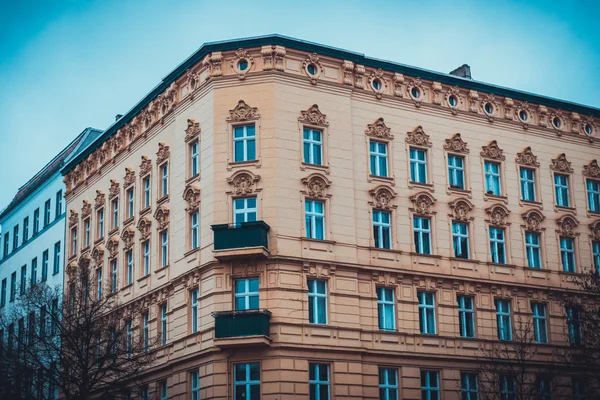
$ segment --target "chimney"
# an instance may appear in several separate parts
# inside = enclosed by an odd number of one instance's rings
[[[121,114],[117,114],[115,117],[115,122],[119,120],[121,118],[122,118],[123,115]]]
[[[472,79],[471,74],[470,66],[466,64],[463,64],[463,65],[455,69],[448,74],[468,79]]]

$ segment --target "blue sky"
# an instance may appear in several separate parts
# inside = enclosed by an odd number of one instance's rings
[[[600,6],[599,1],[472,1],[466,0],[372,1],[270,1],[114,0],[92,1],[56,0],[0,0],[0,208],[5,207],[18,189],[87,126],[106,129],[118,113],[124,113],[176,66],[205,42],[274,33],[278,33],[363,53],[367,55],[443,72],[447,72],[464,63],[471,64],[473,79],[594,106],[600,108],[600,26],[597,22]]]

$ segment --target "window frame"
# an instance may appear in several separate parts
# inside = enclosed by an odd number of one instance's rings
[[[232,198],[232,224],[237,225],[246,222],[250,222],[259,221],[259,215],[258,211],[259,205],[259,200],[258,195],[249,195],[251,196],[235,197]],[[248,206],[248,199],[254,199],[255,203],[255,207],[253,208]],[[248,221],[248,216],[253,213],[256,214],[255,221]],[[239,209],[236,208],[236,204],[241,201],[243,201],[244,207]],[[237,221],[237,215],[243,215],[243,221]]]
[[[134,259],[133,248],[124,251],[124,259],[126,266],[124,273],[125,273],[125,277],[124,281],[126,282],[125,287],[132,285],[134,281]]]
[[[110,200],[111,212],[111,228],[109,234],[118,230],[119,229],[120,219],[120,211],[119,198],[120,197],[116,196]]]
[[[194,138],[189,142],[187,147],[188,151],[188,179],[199,178],[200,176],[200,142],[199,138]]]
[[[452,248],[452,258],[464,260],[471,260],[471,233],[470,235],[471,224],[467,221],[459,221],[454,219],[450,221],[450,228]],[[457,254],[457,240],[459,243],[459,247],[462,249],[461,243],[466,241],[466,257]],[[466,226],[466,233],[459,232],[455,232],[455,226]]]
[[[392,169],[391,154],[390,150],[392,141],[388,140],[377,139],[369,137],[367,138],[368,154],[368,165],[369,177],[372,179],[385,179],[386,181],[393,178],[394,174]],[[375,144],[375,147],[383,146],[385,153],[380,152],[379,149],[374,150],[370,149],[372,144]],[[385,175],[382,175],[380,170],[381,166],[381,162],[382,158],[385,164]],[[374,165],[373,162],[373,157],[374,159]],[[375,167],[375,170],[372,168]]]
[[[258,135],[257,122],[249,120],[234,124],[231,125],[231,164],[244,164],[259,162],[258,145]],[[236,158],[236,142],[242,142],[243,146],[242,155],[242,159],[238,160]],[[248,151],[248,142],[254,141],[254,159],[248,159],[249,156]],[[254,135],[249,137],[247,127],[252,126],[254,127]],[[237,129],[242,129],[242,136],[236,138],[235,133]]]
[[[126,220],[129,220],[135,217],[135,185],[133,184],[126,188],[125,189],[125,200],[127,205],[126,210]]]
[[[538,232],[526,230],[524,232],[524,237],[525,259],[527,264],[527,268],[535,270],[540,270],[544,269],[544,265],[543,242],[542,232]],[[539,267],[533,266],[531,262],[535,260],[529,257],[533,255],[537,251],[538,255]],[[532,244],[528,237],[537,237],[538,242],[537,244],[533,243]]]
[[[328,325],[329,319],[328,313],[329,309],[328,300],[329,294],[328,281],[324,279],[307,278],[308,294],[308,300],[309,304],[307,308],[309,316],[308,320],[310,324],[317,325]],[[325,309],[323,313],[324,317],[324,322],[319,322],[319,299],[324,299],[324,305]],[[318,282],[324,282],[324,293],[319,293],[318,288]],[[311,314],[311,303],[313,312]]]
[[[99,240],[105,237],[105,231],[106,227],[105,222],[105,208],[101,207],[96,210],[96,240]]]
[[[243,386],[244,393],[242,397],[247,400],[259,400],[261,397],[261,382],[260,378],[261,372],[261,364],[258,362],[245,362],[243,363],[235,363],[233,367],[233,399],[238,398],[237,393],[238,395],[237,389]],[[251,366],[258,366],[259,378],[258,380],[251,380]],[[244,366],[244,375],[245,375],[243,380],[238,380],[237,369],[240,366]],[[258,399],[252,398],[252,386],[258,386],[259,390]]]
[[[152,204],[152,177],[150,171],[142,177],[140,177],[141,183],[141,192],[142,194],[140,200],[140,208],[142,212],[151,208]]]
[[[169,160],[167,159],[158,165],[157,171],[158,187],[158,191],[159,195],[158,198],[157,203],[161,203],[165,201],[169,197],[170,191],[170,169]]]
[[[190,371],[189,375],[190,377],[190,386],[191,400],[200,400],[200,374],[199,369],[195,369],[197,370]]]
[[[60,270],[60,257],[62,253],[61,252],[61,241],[57,241],[54,245],[53,269],[53,275],[59,274]]]
[[[563,172],[556,172],[552,171],[552,184],[554,200],[554,204],[555,208],[560,209],[574,209],[573,205],[572,180],[572,174]],[[560,198],[562,199],[564,193],[566,190],[567,205],[563,205],[559,204],[559,189],[561,190],[561,194]],[[564,177],[566,180],[566,185],[557,183],[557,177]]]
[[[152,253],[150,237],[146,239],[141,241],[140,247],[141,265],[141,272],[142,278],[150,275],[151,269],[151,251]]]
[[[484,197],[488,196],[494,198],[502,198],[506,197],[506,191],[504,185],[503,161],[499,160],[486,159],[484,158],[482,163],[483,171],[483,181]],[[497,177],[498,183],[498,187],[499,193],[495,194],[493,190],[490,191],[488,185],[490,177]],[[498,172],[496,173],[488,170],[487,165],[498,165]]]
[[[436,310],[437,306],[435,293],[428,291],[417,291],[418,306],[419,322],[420,334],[425,335],[437,335],[438,330],[437,327],[437,314]],[[431,311],[433,325],[429,327],[428,320],[428,311]],[[428,304],[428,297],[431,299],[433,304]]]
[[[467,192],[471,191],[469,176],[468,153],[459,153],[451,151],[446,151],[446,161],[447,183],[447,187],[449,192],[456,192],[461,194]],[[452,176],[455,175],[455,171],[462,171],[463,188],[453,186],[453,180]],[[462,159],[462,168],[451,164],[451,159]]]
[[[159,254],[160,264],[157,270],[160,270],[168,267],[170,262],[169,247],[169,229],[167,228],[159,231],[159,244],[158,242],[159,250]]]
[[[433,223],[433,217],[416,214],[414,214],[412,219],[412,223],[414,250],[415,253],[421,255],[434,255],[433,246],[433,231],[432,227]],[[423,244],[426,242],[422,238],[426,233],[428,236],[429,252],[427,253],[423,252],[424,248]],[[429,221],[429,229],[423,228],[422,222],[418,224],[422,226],[417,227],[417,221],[423,221],[425,220]],[[419,240],[416,239],[418,234]]]
[[[430,170],[431,172],[430,163],[430,157],[431,159],[430,149],[426,147],[417,146],[413,145],[408,145],[408,175],[409,185],[420,186],[432,187],[433,183],[433,179],[430,179]],[[413,162],[419,165],[424,165],[425,171],[425,180],[424,182],[413,180],[412,167]],[[413,150],[416,152],[423,152],[426,158],[423,160],[414,159],[411,154]],[[420,175],[420,172],[414,176]],[[414,170],[417,172],[419,171],[416,169]]]
[[[476,327],[477,325],[476,321],[475,302],[475,297],[466,295],[457,295],[458,310],[459,330],[459,336],[464,339],[465,338],[477,338],[477,333]],[[467,316],[469,314],[471,314],[470,328],[472,331],[472,335],[468,335],[469,329],[469,322]],[[470,308],[466,303],[465,299],[470,299]]]
[[[478,384],[479,386],[478,378],[478,374],[471,372],[461,372],[460,376],[461,386],[461,400],[479,400]],[[473,381],[475,384],[475,389],[472,388]]]
[[[52,220],[51,215],[51,199],[47,199],[44,204],[44,227],[45,229],[49,225]]]
[[[169,303],[165,302],[159,305],[159,314],[160,322],[159,326],[160,342],[162,346],[166,345],[168,338],[168,304]]]
[[[188,212],[189,217],[190,235],[190,250],[196,250],[200,248],[200,213],[199,209],[196,209],[189,213]],[[196,222],[193,221],[196,219]]]
[[[497,336],[499,340],[504,341],[512,341],[513,337],[512,326],[512,301],[508,299],[504,299],[496,298],[494,302],[496,310],[496,322]],[[507,332],[508,337],[505,337],[504,332]],[[506,325],[508,325],[508,330],[505,329]],[[503,307],[499,307],[500,304]]]
[[[578,273],[579,260],[578,259],[578,242],[576,237],[567,236],[558,234],[559,253],[561,272],[571,274]],[[565,256],[569,256],[569,254],[572,261],[572,271],[569,266],[565,265]],[[572,243],[572,248],[563,247],[563,243],[567,243],[568,242]]]
[[[420,384],[421,398],[424,398],[428,400],[437,399],[441,399],[441,392],[442,394],[440,383],[441,376],[440,375],[440,371],[436,370],[420,370]],[[431,385],[431,374],[435,374],[437,384],[434,386]],[[423,386],[423,381],[425,381],[425,386]],[[434,397],[431,395],[437,393]]]
[[[320,200],[311,198],[305,198],[303,206],[304,222],[304,238],[315,240],[327,240],[327,208],[327,203],[325,199]],[[321,224],[322,228],[322,238],[319,238],[317,233],[317,222],[318,218],[322,220]],[[315,211],[315,205],[318,203],[322,204],[322,212]],[[310,220],[310,226],[309,223],[309,218]],[[306,209],[310,208],[310,210]]]
[[[373,238],[372,242],[374,247],[379,249],[390,250],[394,248],[394,243],[393,239],[394,235],[394,215],[392,210],[384,210],[373,208],[371,212],[372,230]],[[387,213],[389,222],[382,222],[382,216]],[[388,234],[387,243],[385,243],[385,237],[384,233],[387,228]]]
[[[378,318],[378,329],[382,331],[396,331],[396,300],[395,291],[393,287],[376,286]],[[386,315],[388,314],[384,311],[391,308],[391,321],[388,321]],[[391,326],[388,326],[391,322]]]
[[[83,218],[83,233],[82,250],[88,249],[91,245],[92,243],[91,222],[91,216],[90,216]]]
[[[249,277],[245,278],[237,278],[233,280],[234,309],[234,310],[239,311],[254,310],[260,308],[260,281],[259,277]],[[237,292],[238,287],[237,282],[244,282],[244,292]],[[251,283],[252,281],[257,281],[257,291],[250,291]],[[244,308],[238,308],[238,299],[244,299]],[[251,307],[251,303],[253,298],[257,298],[257,307],[253,308]]]
[[[302,145],[302,163],[304,166],[325,167],[324,158],[324,132],[322,128],[313,127],[311,126],[303,125],[302,130],[302,137],[301,141]],[[317,151],[320,158],[319,163],[315,162],[315,148],[318,147]],[[318,133],[320,137],[320,140],[313,139],[314,133]],[[309,137],[309,138],[304,137],[307,132]],[[307,145],[309,150],[307,155],[306,149]]]
[[[489,262],[495,264],[504,265],[509,264],[509,257],[507,249],[508,238],[507,237],[507,227],[505,227],[490,225],[488,230]],[[499,255],[498,248],[498,244],[502,244],[504,260],[504,262],[500,262],[500,259],[495,260],[494,257],[493,249],[496,249],[496,254]],[[497,231],[502,233],[502,239],[494,238],[492,236],[492,231],[496,232]]]
[[[588,177],[584,177],[585,190],[586,194],[586,199],[587,209],[589,213],[596,214],[600,214],[600,180]],[[594,189],[594,187],[590,189],[590,186],[596,186]]]
[[[189,324],[189,333],[193,334],[198,332],[199,326],[199,296],[200,298],[199,288],[194,288],[189,290],[189,300],[190,308],[189,319],[190,317]]]
[[[62,215],[63,211],[63,206],[62,208],[63,200],[62,202],[63,197],[63,193],[62,189],[56,193],[55,202],[55,219],[57,219]]]
[[[550,340],[549,336],[550,332],[548,330],[548,315],[547,306],[545,303],[531,302],[533,324],[533,330],[534,340],[536,344],[549,344]]]
[[[517,165],[518,172],[519,190],[519,201],[529,204],[540,204],[539,194],[540,192],[539,187],[539,181],[538,177],[539,173],[538,168],[534,167],[530,165]],[[526,192],[529,196],[531,195],[530,190],[527,186],[531,186],[533,191],[533,199],[524,197]],[[532,173],[532,178],[523,176],[523,171],[528,171]]]
[[[310,396],[310,389],[313,385],[315,388],[314,392],[316,393],[315,399],[310,398],[310,400],[329,400],[331,397],[331,369],[330,364],[324,363],[320,363],[317,362],[313,363],[309,363],[309,398]],[[327,386],[327,399],[322,399],[320,394],[320,390],[321,386]],[[319,376],[321,371],[320,370],[325,367],[327,374],[327,381],[320,380]],[[310,374],[311,368],[314,368],[313,377],[314,375],[315,379],[310,380]]]
[[[379,399],[382,400],[399,400],[399,384],[398,369],[390,367],[378,367],[379,377],[379,390],[380,394]],[[390,375],[394,376],[395,383],[390,383]],[[383,396],[381,395],[383,390]],[[395,396],[393,395],[395,390]]]

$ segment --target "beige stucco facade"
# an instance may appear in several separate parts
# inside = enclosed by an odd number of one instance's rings
[[[72,228],[77,228],[77,248],[66,247],[69,264],[74,268],[82,258],[90,258],[92,268],[102,268],[106,294],[110,291],[111,260],[118,259],[118,302],[148,301],[152,335],[159,335],[161,304],[168,304],[168,342],[157,350],[157,361],[145,378],[158,391],[158,381],[167,380],[169,398],[191,399],[190,371],[200,370],[200,398],[233,398],[233,365],[238,363],[259,362],[262,399],[304,399],[309,393],[309,362],[330,365],[330,399],[379,399],[378,367],[397,369],[400,399],[421,399],[420,370],[439,370],[443,400],[458,398],[459,372],[474,371],[477,351],[497,339],[495,299],[510,299],[512,320],[531,318],[531,302],[547,303],[548,344],[539,348],[550,355],[554,346],[567,345],[565,311],[548,297],[546,289],[571,290],[573,274],[563,272],[559,253],[561,236],[574,239],[577,273],[593,267],[592,241],[600,240],[600,215],[589,210],[586,179],[600,179],[598,165],[600,120],[571,112],[356,64],[349,61],[278,46],[267,46],[212,53],[177,78],[166,90],[65,176],[67,205],[70,215],[67,239],[72,244]],[[271,311],[270,335],[216,340],[213,312],[234,310],[233,281],[242,277],[259,277],[259,308]],[[251,196],[257,197],[257,219],[269,224],[268,249],[214,250],[212,225],[233,223],[233,199]],[[309,324],[308,279],[323,279],[327,288],[327,324]],[[234,162],[233,127],[255,123],[256,161]],[[378,326],[377,287],[390,287],[394,292],[395,331],[381,331]],[[306,239],[305,201],[314,199],[324,203],[324,240]],[[322,131],[323,166],[303,163],[303,129],[307,127]],[[418,297],[420,290],[435,294],[436,334],[420,334]],[[476,338],[460,338],[457,295],[473,295]],[[371,176],[369,165],[369,140],[387,143],[389,177]],[[391,213],[391,250],[374,246],[373,209]],[[412,224],[415,216],[430,219],[432,255],[417,254]],[[453,257],[452,221],[468,223],[469,260]],[[426,150],[427,184],[410,181],[409,148]],[[506,263],[491,262],[489,227],[500,227],[506,234]],[[450,188],[448,173],[448,154],[460,155],[465,163],[465,189]],[[527,268],[525,231],[537,232],[541,240],[541,269]],[[519,182],[519,166],[535,170],[536,201],[523,202]],[[501,196],[485,193],[484,160],[500,165]],[[568,176],[570,207],[556,207],[554,173]],[[199,288],[198,332],[192,333],[190,291]],[[191,177],[191,143],[199,140],[199,176]],[[192,250],[191,213],[199,210],[199,247]],[[151,271],[144,277],[142,241],[150,239]],[[126,251],[133,250],[134,272],[131,284],[127,284]],[[168,266],[162,267],[162,231],[168,230]],[[163,163],[168,163],[168,195],[160,196]],[[151,176],[151,206],[144,207],[144,178]],[[119,205],[118,227],[111,229],[112,207],[116,198]],[[135,192],[134,217],[127,217],[129,188]],[[104,209],[104,236],[99,238],[98,217]],[[84,233],[88,217],[91,235],[88,247]],[[238,71],[239,60],[249,63],[245,72]],[[456,108],[450,106],[448,96],[455,96]],[[525,122],[518,118],[521,110],[528,114]],[[571,385],[564,376],[559,385]]]

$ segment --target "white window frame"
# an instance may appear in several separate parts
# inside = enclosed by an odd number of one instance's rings
[[[150,313],[146,312],[143,315],[143,322],[142,320],[143,326],[142,332],[143,338],[143,351],[146,352],[148,351],[149,343],[149,314]]]
[[[478,393],[478,378],[477,374],[473,373],[467,373],[463,372],[461,375],[461,400],[479,400]],[[472,386],[474,382],[474,387]]]
[[[200,400],[200,377],[199,370],[195,370],[190,373],[190,376],[191,400]]]
[[[150,175],[145,176],[143,179],[144,196],[143,200],[144,204],[144,208],[146,208],[150,207],[151,203],[151,179]]]
[[[166,268],[169,264],[169,256],[168,251],[169,253],[168,236],[168,230],[166,229],[160,232],[161,246],[161,268]]]
[[[414,147],[409,147],[409,159],[410,179],[412,183],[423,184],[428,184],[428,167],[427,162],[428,150]],[[425,158],[421,159],[416,155],[423,154]],[[425,169],[422,174],[421,169]],[[420,175],[424,174],[424,176]]]
[[[234,305],[236,310],[251,310],[251,299],[255,296],[259,302],[260,300],[259,295],[259,291],[251,291],[250,288],[251,281],[257,281],[257,288],[259,285],[259,280],[258,276],[253,278],[249,278],[237,279],[234,282],[234,297],[235,303]],[[237,282],[244,282],[244,290],[241,292],[237,292]],[[241,308],[237,308],[237,299],[244,299],[244,306]],[[258,309],[259,307],[255,308]]]
[[[475,300],[473,296],[467,296],[461,295],[457,297],[458,305],[459,327],[459,333],[462,338],[476,338],[476,328],[474,306],[475,308]],[[472,335],[467,334],[470,328]],[[470,321],[469,323],[467,316],[470,315]]]
[[[531,303],[533,318],[534,338],[535,342],[539,344],[548,344],[547,314],[547,309],[546,304],[540,303]]]
[[[559,236],[560,250],[561,264],[563,271],[569,273],[573,273],[577,272],[576,247],[576,242],[575,238]],[[571,247],[568,246],[567,243],[571,243]]]
[[[529,268],[536,269],[542,269],[542,261],[541,238],[541,234],[536,232],[525,232],[525,242],[527,263]],[[536,265],[536,254],[537,258],[538,265]]]
[[[432,221],[430,217],[426,217],[414,215],[413,220],[413,228],[415,239],[415,251],[420,254],[424,254],[428,255],[432,254],[432,243],[431,236],[432,234],[431,229]],[[425,253],[425,249],[424,245],[426,241],[429,245],[429,251]],[[428,228],[423,227],[425,220],[428,221]]]
[[[466,190],[465,167],[465,157],[460,155],[452,154],[448,154],[448,179],[450,187],[453,189]],[[462,181],[462,185],[458,185],[459,177]]]
[[[313,315],[309,315],[309,323],[313,324],[322,325],[326,325],[328,322],[328,286],[326,280],[313,279],[309,279],[308,282],[308,301],[312,303]],[[319,299],[324,299],[325,309],[324,311],[325,321],[319,322]],[[324,293],[319,292],[318,287],[318,282],[324,282]]]
[[[305,199],[305,226],[307,238],[320,240],[324,240],[326,237],[325,233],[326,229],[325,224],[325,207],[326,205],[324,201],[315,200],[311,199]],[[322,220],[322,232],[318,232],[317,225],[317,220]],[[315,207],[318,202],[322,205],[322,212],[317,212]]]
[[[90,246],[91,240],[91,219],[92,218],[88,217],[84,220],[84,248],[88,248]]]
[[[379,400],[398,400],[399,392],[398,376],[398,372],[396,368],[391,368],[379,367],[379,389],[380,393]],[[394,382],[396,383],[390,383],[390,381]],[[393,377],[393,379],[389,378]]]
[[[150,239],[148,239],[142,242],[142,251],[143,255],[142,256],[143,260],[142,262],[143,272],[144,276],[145,276],[149,275],[150,271],[150,260],[151,254],[150,256],[151,248]]]
[[[564,207],[569,208],[571,203],[570,194],[570,176],[566,174],[562,174],[554,173],[554,188],[555,192],[556,204],[559,207]],[[565,196],[566,194],[566,205],[564,202]],[[566,183],[561,180],[565,179]]]
[[[469,231],[469,224],[465,222],[452,221],[452,241],[454,257],[464,259],[470,259],[470,254]],[[466,243],[466,254],[457,254],[457,249],[460,249],[462,252],[462,242]]]
[[[498,196],[502,196],[502,174],[501,170],[502,166],[500,162],[485,160],[484,162],[485,190],[486,194],[491,195]],[[498,167],[496,172],[493,167]]]
[[[191,231],[191,249],[197,249],[199,246],[199,211],[196,211],[191,214],[190,219],[191,227],[190,225]]]
[[[199,165],[199,142],[200,141],[196,140],[190,144],[190,171],[191,177],[195,177],[199,175],[200,170]]]
[[[315,379],[309,379],[309,386],[315,386],[315,398],[310,400],[329,400],[331,391],[330,384],[330,364],[310,363],[309,366],[309,378],[310,376],[310,369],[314,368],[314,374]],[[327,380],[323,381],[319,379],[320,372],[321,368],[325,368],[327,373]],[[321,398],[320,391],[321,386],[327,386],[327,398],[325,399]]]
[[[374,241],[375,247],[385,249],[392,249],[392,213],[388,211],[377,210],[373,210],[373,221]],[[388,233],[388,238],[386,241],[384,238],[384,234],[386,230]],[[384,215],[388,215],[388,222],[384,222]]]
[[[394,331],[396,328],[396,321],[395,302],[394,289],[386,287],[377,287],[377,294],[378,316],[378,326],[380,330],[390,331]],[[386,309],[387,310],[391,308],[391,316],[392,314],[391,321],[388,321]]]
[[[255,196],[246,197],[238,198],[233,199],[233,218],[234,224],[239,224],[245,222],[251,222],[249,219],[249,214],[254,213],[256,216],[256,220],[258,220],[258,210],[257,212],[258,204],[258,198]],[[256,204],[254,207],[248,206],[248,199],[254,199]],[[236,204],[243,204],[243,208],[236,208]]]
[[[423,381],[423,374],[425,377],[425,385],[421,387],[421,398],[425,400],[435,400],[441,398],[440,387],[440,377],[439,371],[423,370],[421,372],[421,381]],[[432,373],[436,378],[436,384],[432,385],[431,381]]]
[[[198,317],[199,289],[195,288],[190,291],[190,307],[191,313],[190,311],[191,325],[191,333],[196,333],[198,330]]]
[[[97,234],[99,239],[104,237],[104,208],[102,208],[97,211],[98,225],[97,224],[98,230]]]
[[[260,377],[259,375],[259,380],[251,380],[251,366],[258,365],[259,373],[260,376],[260,364],[258,363],[241,363],[234,366],[234,398],[238,398],[238,389],[244,390],[242,396],[245,400],[260,400],[260,393],[259,395],[259,399],[253,399],[251,396],[251,390],[252,386],[258,385],[260,392]],[[244,377],[238,377],[237,372],[238,368],[240,365],[244,367]]]
[[[489,230],[490,254],[492,262],[498,264],[507,264],[506,241],[506,233],[504,228],[495,227],[491,226]],[[498,250],[502,247],[503,260],[500,260],[500,254]],[[493,233],[497,233],[499,232],[501,233],[501,237]]]
[[[161,330],[160,335],[161,333],[161,345],[165,345],[167,341],[167,336],[168,332],[167,331],[168,326],[167,311],[168,313],[167,303],[165,303],[160,305],[160,312]]]
[[[160,188],[161,192],[161,199],[169,194],[169,164],[170,163],[166,162],[160,166],[160,176],[161,184]]]
[[[498,336],[498,340],[508,341],[512,341],[512,332],[511,309],[511,303],[509,300],[501,299],[495,299],[496,313],[496,317]]]
[[[420,328],[420,334],[434,335],[437,333],[436,308],[435,295],[433,292],[419,291],[418,294],[418,301]],[[428,321],[428,315],[432,315],[433,326],[429,326]]]
[[[111,260],[110,264],[111,270],[111,293],[116,293],[118,289],[118,261],[115,257],[115,259]]]
[[[306,164],[317,165],[321,166],[324,165],[323,160],[323,131],[320,129],[316,129],[305,127],[303,129],[303,162]],[[313,133],[318,133],[319,139],[317,140],[313,138]],[[314,159],[318,153],[319,160]],[[307,133],[309,137],[306,139]],[[308,152],[306,151],[308,146]]]
[[[128,208],[127,212],[128,212],[127,218],[130,218],[134,216],[135,212],[135,192],[134,187],[132,187],[127,190],[127,196]]]
[[[118,197],[112,200],[112,228],[113,230],[118,228],[119,224],[119,201]]]
[[[102,299],[102,268],[100,267],[101,268],[97,268],[96,272],[97,292],[97,299],[98,301]]]
[[[370,173],[372,176],[385,177],[390,177],[388,154],[388,143],[371,139],[369,141],[369,165]],[[381,171],[381,166],[382,162],[385,166],[385,171]]]
[[[127,285],[129,285],[133,284],[133,272],[134,268],[133,261],[133,250],[129,250],[126,252],[127,272]]]
[[[587,178],[586,183],[586,189],[588,201],[588,208],[590,212],[600,213],[600,181]]]
[[[521,166],[519,169],[519,176],[521,195],[521,200],[531,202],[537,202],[536,185],[536,170],[533,168],[529,168]]]
[[[77,228],[76,226],[71,228],[71,255],[73,256],[77,254]]]
[[[499,383],[501,400],[509,400],[516,399],[516,384],[514,376],[508,375],[499,375]]]
[[[257,161],[257,151],[256,146],[257,142],[256,133],[256,124],[254,123],[249,124],[233,126],[232,132],[233,140],[232,144],[233,146],[233,158],[234,162],[240,162]],[[236,148],[236,142],[242,142],[243,146],[242,153],[240,159],[237,159]],[[250,141],[254,147],[254,151],[255,159],[249,159],[248,151]],[[254,127],[254,133],[251,135],[248,134],[248,127],[250,126]],[[241,129],[242,133],[241,137],[236,137],[235,133],[237,129]]]

